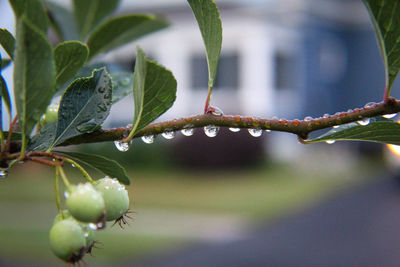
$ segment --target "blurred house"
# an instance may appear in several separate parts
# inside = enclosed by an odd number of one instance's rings
[[[221,108],[225,113],[269,117],[277,116],[291,119],[309,116],[316,117],[361,106],[367,102],[380,101],[384,84],[384,72],[381,58],[367,11],[361,0],[274,0],[262,1],[216,0],[220,9],[223,26],[223,44],[212,104]],[[137,42],[152,57],[172,70],[178,81],[178,92],[176,104],[162,119],[173,118],[202,112],[207,90],[207,68],[203,43],[193,15],[186,1],[123,1],[121,11],[149,12],[165,14],[171,22],[171,27]],[[297,144],[297,140],[290,134],[268,134],[267,150],[278,159],[290,160],[302,154],[304,147]],[[134,59],[134,43],[109,56],[110,60],[121,62]]]

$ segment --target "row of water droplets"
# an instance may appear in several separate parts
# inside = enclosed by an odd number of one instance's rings
[[[371,122],[371,118],[363,118],[357,121],[357,123],[361,126],[366,126],[370,124]],[[392,114],[388,114],[382,115],[383,118],[388,119],[392,119],[398,115],[398,113],[394,113]],[[363,107],[366,108],[371,108],[377,104],[373,102],[369,102]],[[335,142],[335,140],[326,140],[328,141],[324,141],[328,144],[334,144]],[[341,126],[337,125],[336,125],[332,127],[334,128],[338,128]],[[325,114],[324,117],[329,117],[329,114]],[[353,112],[353,110],[348,110],[348,112]]]
[[[215,137],[219,134],[220,127],[215,125],[206,125],[203,129],[206,136],[211,137]],[[113,141],[117,149],[122,152],[125,152],[129,150],[131,142],[127,143],[122,141]],[[192,136],[195,130],[192,125],[188,125],[188,126],[180,131],[184,136]],[[254,137],[259,137],[263,134],[263,130],[258,128],[252,128],[248,130],[249,134]],[[153,144],[156,137],[156,135],[150,135],[141,137],[142,141],[147,144]],[[161,136],[168,140],[173,139],[177,132],[170,130],[162,133]],[[215,106],[211,114],[215,116],[222,116],[223,114],[222,110],[216,107]],[[239,132],[240,128],[229,127],[230,132]],[[266,130],[266,132],[270,132],[270,130]]]

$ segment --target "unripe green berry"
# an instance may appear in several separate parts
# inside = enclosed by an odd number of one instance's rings
[[[50,235],[49,240],[51,249],[56,256],[65,261],[70,263],[74,263],[79,261],[83,256],[85,252],[86,246],[86,242],[85,235],[81,227],[77,221],[70,219],[62,220],[58,222],[53,225],[50,231]]]
[[[106,220],[109,221],[116,220],[122,217],[129,208],[129,198],[128,193],[124,185],[120,184],[117,179],[112,179],[108,177],[98,180],[95,184],[95,188],[102,193],[105,202],[106,216]]]
[[[89,182],[85,184],[79,184],[76,186],[72,187],[70,191],[66,200],[66,206],[71,215],[78,220],[84,222],[99,222],[104,216],[105,209],[105,205],[104,200],[102,194],[93,187]]]
[[[40,126],[44,126],[47,124],[57,121],[58,117],[58,111],[59,105],[57,104],[52,104],[50,105],[49,105],[46,111],[41,118],[39,122]]]

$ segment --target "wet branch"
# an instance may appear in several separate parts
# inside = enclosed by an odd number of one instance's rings
[[[301,139],[307,139],[309,133],[314,131],[352,122],[381,115],[396,113],[400,112],[400,101],[393,98],[387,98],[385,101],[349,111],[345,112],[339,112],[334,115],[325,115],[319,118],[304,120],[269,119],[263,118],[238,116],[226,115],[218,116],[210,114],[205,114],[168,121],[153,123],[143,129],[135,134],[134,138],[145,136],[160,134],[167,131],[176,131],[188,128],[197,128],[212,125],[223,127],[248,128],[253,128],[265,130],[288,132],[296,135]],[[73,138],[61,144],[61,146],[73,145],[87,143],[104,142],[121,140],[129,134],[131,127],[121,127],[105,130],[100,130]]]

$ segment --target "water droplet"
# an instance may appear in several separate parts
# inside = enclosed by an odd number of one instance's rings
[[[265,130],[265,132],[269,132],[267,133],[271,132],[271,130],[267,130],[269,129]]]
[[[314,119],[310,116],[308,116],[304,118],[304,121],[310,121]]]
[[[366,104],[365,103],[364,107],[367,108],[371,107],[377,104],[373,102],[370,102]]]
[[[76,166],[73,164],[71,164],[71,167],[75,168]]]
[[[337,141],[333,140],[327,140],[326,143],[329,144],[333,144]]]
[[[84,233],[84,237],[87,238],[89,236],[89,232],[85,231]]]
[[[104,229],[106,225],[107,224],[103,221],[101,221],[96,224],[96,229],[99,230]]]
[[[99,113],[100,111],[104,112],[107,111],[107,105],[104,103],[100,103],[97,105]]]
[[[231,127],[228,129],[232,132],[239,132],[240,130],[240,128]]]
[[[78,124],[76,128],[79,132],[84,133],[91,132],[95,130],[96,128],[101,127],[97,122],[96,124],[95,118],[94,120],[93,118],[88,121],[83,121],[79,124]]]
[[[8,174],[9,173],[7,168],[0,168],[0,179],[3,179],[7,178]]]
[[[89,223],[88,225],[90,229],[95,230],[97,230],[97,228],[96,224],[92,223]]]
[[[122,152],[125,152],[129,150],[130,144],[126,142],[120,141],[114,141],[114,144],[117,149]]]
[[[175,136],[175,132],[173,131],[166,131],[168,132],[164,132],[161,134],[164,138],[170,140],[168,139],[173,139]]]
[[[369,124],[370,122],[370,118],[365,118],[365,119],[357,121],[358,124],[362,126],[365,126]]]
[[[337,128],[341,127],[338,125],[334,125],[333,128],[337,129]]]
[[[209,113],[215,116],[222,116],[224,114],[222,110],[219,108],[214,106],[210,106],[209,108],[208,106],[208,109],[207,113]]]
[[[184,136],[192,136],[194,133],[194,128],[188,128],[186,129],[182,129],[181,132]]]
[[[262,129],[258,129],[257,127],[257,129],[253,128],[249,128],[251,129],[248,129],[248,131],[250,134],[251,135],[254,137],[259,137],[261,136],[263,132]]]
[[[213,137],[217,136],[217,135],[219,131],[220,127],[213,125],[207,125],[209,126],[205,126],[204,129],[205,134],[209,137]]]
[[[155,137],[154,135],[150,135],[148,136],[144,136],[141,138],[144,143],[148,144],[152,144],[154,141]]]
[[[124,86],[124,87],[129,85],[130,83],[130,79],[127,77],[123,78],[119,81],[120,86]]]
[[[67,119],[69,116],[70,115],[66,112],[62,112],[61,115],[63,119]]]
[[[67,199],[69,196],[69,194],[66,190],[64,193],[64,197]]]
[[[386,114],[381,116],[385,118],[388,119],[394,118],[397,114],[398,113],[395,113],[391,114]]]

